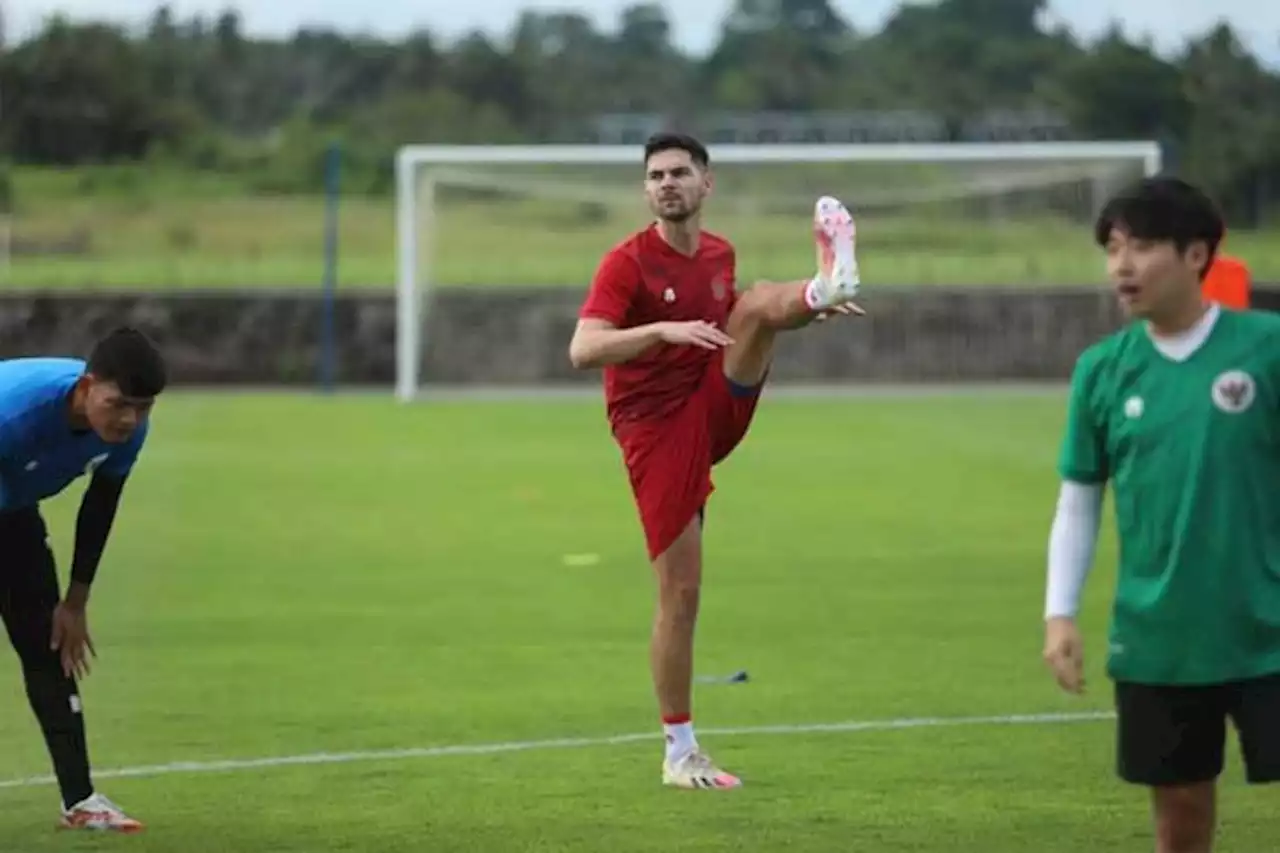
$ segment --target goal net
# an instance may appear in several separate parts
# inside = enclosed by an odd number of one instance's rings
[[[740,281],[798,279],[812,274],[811,214],[815,198],[826,193],[842,198],[858,220],[860,264],[864,286],[1077,284],[1098,279],[1088,224],[1106,198],[1122,184],[1160,169],[1160,147],[1150,142],[1115,143],[998,143],[861,145],[730,145],[710,147],[715,190],[705,209],[705,226],[730,238],[737,246]],[[426,320],[432,294],[445,287],[561,286],[585,290],[602,253],[650,219],[641,191],[643,168],[640,147],[607,145],[547,146],[406,146],[397,157],[397,398],[411,401],[432,373],[424,359]]]

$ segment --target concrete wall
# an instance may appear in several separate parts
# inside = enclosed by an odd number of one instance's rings
[[[787,337],[773,375],[780,380],[831,381],[945,381],[1066,378],[1079,351],[1116,327],[1120,319],[1113,297],[1104,290],[893,289],[867,292],[868,319],[827,323]],[[307,384],[316,380],[323,303],[315,292],[105,293],[0,294],[0,356],[86,354],[94,339],[124,322],[144,327],[164,345],[177,384]],[[429,381],[452,384],[525,384],[599,379],[572,371],[565,355],[581,294],[572,289],[441,292],[429,312],[423,376]],[[349,293],[337,299],[338,381],[352,385],[393,383],[395,303],[388,292]],[[1280,308],[1280,289],[1260,295],[1260,301]]]

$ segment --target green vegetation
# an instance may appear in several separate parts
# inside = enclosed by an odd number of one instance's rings
[[[16,232],[26,239],[52,243],[70,236],[83,239],[82,252],[13,258],[4,280],[12,288],[88,288],[318,287],[322,277],[324,201],[320,195],[260,195],[231,179],[194,173],[123,167],[59,171],[25,168],[17,172]],[[1093,285],[1101,281],[1101,263],[1086,222],[1051,219],[989,221],[925,214],[867,214],[860,223],[860,248],[865,280],[874,287],[906,284]],[[440,285],[527,285],[586,286],[601,254],[644,219],[640,208],[607,207],[587,217],[570,217],[565,206],[547,202],[502,204],[481,199],[442,201],[435,232],[432,279]],[[751,215],[713,200],[709,226],[730,236],[739,247],[743,280],[796,278],[809,273],[814,254],[803,212]],[[347,194],[340,204],[339,286],[389,288],[395,278],[394,200],[386,196]],[[1260,279],[1280,280],[1280,232],[1243,232],[1231,237],[1231,250],[1248,261]]]

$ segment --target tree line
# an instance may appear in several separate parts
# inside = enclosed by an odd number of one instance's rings
[[[490,143],[582,140],[596,117],[606,113],[653,113],[677,119],[715,112],[923,110],[955,128],[979,114],[998,110],[1058,116],[1071,139],[1160,139],[1168,144],[1180,171],[1209,185],[1238,218],[1257,220],[1280,195],[1280,74],[1261,63],[1225,24],[1203,33],[1168,58],[1114,30],[1090,43],[1040,23],[1048,0],[939,0],[932,5],[905,5],[877,32],[856,31],[824,0],[736,0],[713,49],[703,57],[682,53],[673,42],[669,14],[660,4],[637,2],[606,32],[577,12],[525,12],[500,37],[477,33],[449,42],[424,29],[393,40],[320,29],[301,29],[288,38],[250,37],[235,12],[180,19],[164,5],[136,32],[101,23],[56,18],[0,55],[0,158],[18,164],[164,163],[225,173],[268,189],[301,190],[319,187],[324,148],[340,140],[347,151],[348,187],[375,192],[389,188],[391,153],[404,142]]]

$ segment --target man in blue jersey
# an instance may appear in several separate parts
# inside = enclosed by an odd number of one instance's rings
[[[88,654],[94,652],[85,617],[89,595],[125,483],[146,438],[150,409],[168,381],[161,354],[141,332],[123,327],[98,342],[88,359],[31,358],[0,361],[0,617],[20,660],[29,701],[44,736],[63,799],[61,826],[71,829],[136,832],[143,826],[93,789],[77,679],[88,673]],[[63,490],[83,474],[90,477],[77,517],[70,581],[62,596],[39,504]]]

